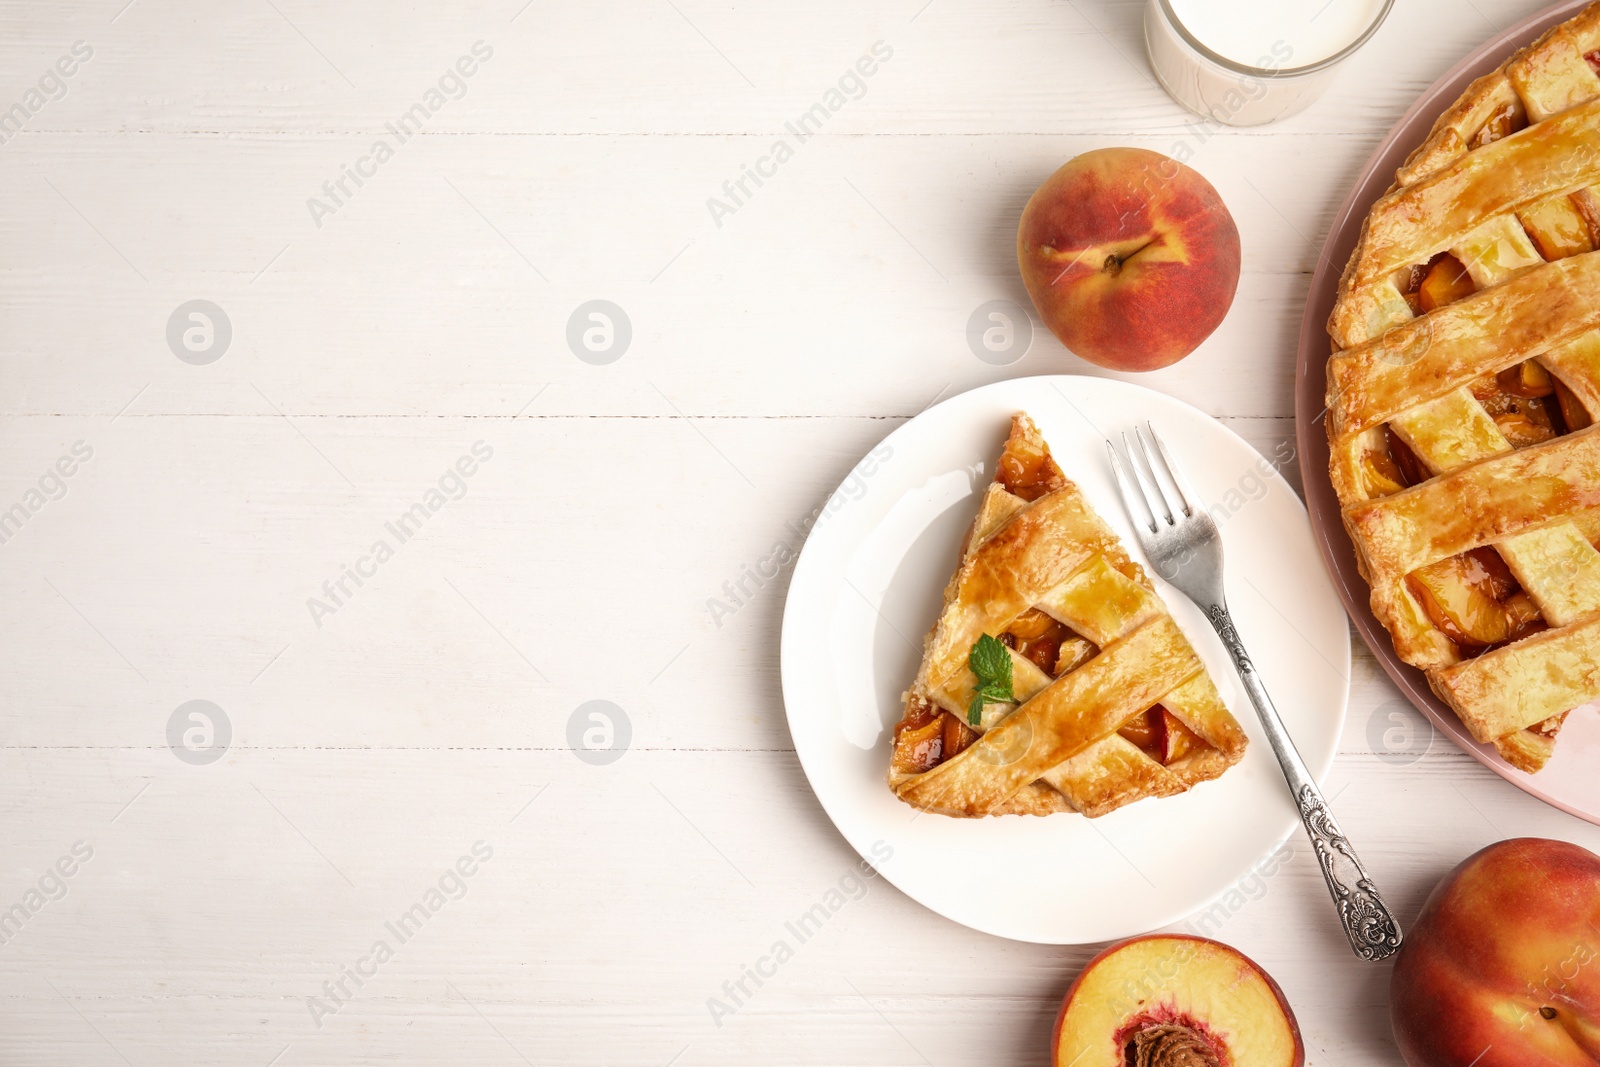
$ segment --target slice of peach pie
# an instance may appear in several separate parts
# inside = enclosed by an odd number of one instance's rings
[[[889,784],[901,799],[919,809],[960,817],[1077,811],[1095,817],[1147,796],[1168,796],[1220,775],[1242,757],[1247,741],[1199,659],[1143,572],[1057,464],[1031,418],[1018,414],[946,592],[940,617],[926,639],[924,657],[895,730]]]

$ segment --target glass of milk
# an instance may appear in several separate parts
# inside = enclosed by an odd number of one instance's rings
[[[1153,72],[1172,97],[1188,109],[1220,123],[1238,126],[1261,125],[1300,111],[1324,91],[1342,61],[1359,49],[1381,26],[1394,0],[1147,0],[1144,24],[1147,49]]]

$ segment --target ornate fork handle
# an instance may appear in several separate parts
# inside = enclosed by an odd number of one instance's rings
[[[1297,802],[1297,807],[1353,951],[1364,960],[1378,961],[1398,951],[1403,937],[1400,928],[1337,822],[1287,732],[1240,639],[1226,606],[1218,603],[1205,610],[1210,621],[1228,649]]]
[[[1299,794],[1299,810],[1330,892],[1339,908],[1342,924],[1353,949],[1360,958],[1371,961],[1381,960],[1399,950],[1402,938],[1398,925],[1315,785],[1306,785]]]

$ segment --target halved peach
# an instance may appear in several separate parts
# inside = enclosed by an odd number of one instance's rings
[[[1295,1017],[1280,988],[1257,964],[1229,946],[1207,939],[1175,935],[1151,935],[1115,944],[1091,960],[1066,994],[1054,1031],[1054,1067],[1282,1067],[1303,1067],[1304,1049]]]

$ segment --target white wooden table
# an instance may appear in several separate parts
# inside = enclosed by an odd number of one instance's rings
[[[0,490],[0,615],[8,668],[0,678],[0,910],[22,905],[0,932],[0,1060],[8,1064],[1031,1064],[1043,1061],[1060,995],[1093,950],[1009,943],[956,927],[876,880],[727,1019],[707,1008],[856,862],[813,798],[794,757],[780,699],[777,639],[788,569],[714,619],[707,604],[774,550],[874,442],[936,398],[1016,373],[1095,373],[1039,328],[1025,359],[996,368],[968,350],[967,319],[986,300],[1025,301],[1012,254],[1015,219],[1033,186],[1070,155],[1101,145],[1186,146],[1238,218],[1246,268],[1232,314],[1194,357],[1139,380],[1209,410],[1269,454],[1292,437],[1292,355],[1303,299],[1332,211],[1380,134],[1457,57],[1531,9],[1528,0],[1405,1],[1330,94],[1304,115],[1261,130],[1205,129],[1171,103],[1146,74],[1137,0],[962,0],[733,6],[690,0],[323,5],[297,0],[82,0],[45,4],[0,5],[0,108],[23,104],[0,129],[0,237],[5,269]],[[1327,785],[1345,825],[1406,919],[1445,869],[1490,840],[1531,833],[1600,846],[1600,830],[1538,804],[1434,737],[1359,647],[1342,753]],[[1305,845],[1279,871],[1243,887],[1206,929],[1259,959],[1286,988],[1316,1065],[1391,1064],[1385,969],[1350,957]],[[567,342],[569,317],[593,299],[621,307],[632,329],[627,347],[581,360]],[[592,765],[568,747],[577,708],[610,701],[620,759]],[[803,142],[789,128],[878,43],[889,54]],[[232,337],[207,332],[179,308],[197,299],[220,307]]]

